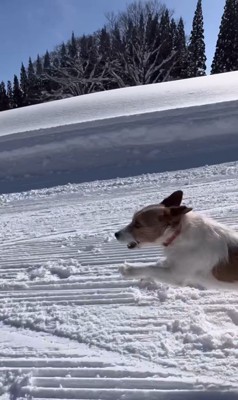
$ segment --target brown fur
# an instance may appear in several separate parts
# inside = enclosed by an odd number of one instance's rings
[[[231,249],[230,248],[229,253],[228,261],[225,261],[221,262],[213,268],[212,273],[215,278],[219,281],[231,283],[238,281],[238,249]]]
[[[166,207],[162,204],[158,205],[151,205],[144,208],[135,214],[131,223],[128,227],[128,231],[133,237],[137,242],[144,243],[152,243],[159,239],[164,233],[168,226],[175,228],[178,226],[183,215],[192,209],[185,206]]]

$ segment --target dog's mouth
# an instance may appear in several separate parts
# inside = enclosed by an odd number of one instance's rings
[[[138,247],[139,246],[139,242],[135,241],[132,241],[127,244],[128,249],[134,249]]]

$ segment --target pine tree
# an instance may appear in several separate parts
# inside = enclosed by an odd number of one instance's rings
[[[30,80],[35,78],[35,72],[34,67],[30,56],[28,66],[28,79]]]
[[[40,57],[38,53],[36,63],[36,73],[37,77],[40,77],[42,75],[43,71],[42,63]]]
[[[7,95],[9,99],[9,107],[12,108],[13,108],[13,95],[12,84],[10,80],[7,83]]]
[[[202,4],[202,0],[198,0],[196,9],[193,21],[193,25],[190,37],[188,48],[188,77],[194,77],[206,75],[206,57],[205,52],[204,29],[203,19]]]
[[[43,63],[43,71],[44,77],[42,85],[44,93],[46,94],[51,92],[51,89],[52,85],[50,79],[51,73],[52,75],[51,65],[51,61],[49,52],[47,50],[44,56]],[[45,96],[46,98],[48,97],[46,96]]]
[[[67,50],[65,45],[64,42],[63,42],[60,49],[60,66],[64,68],[65,66],[66,68],[67,58]]]
[[[216,49],[211,69],[211,74],[213,74],[231,71],[238,69],[238,49],[237,45],[238,39],[238,0],[226,0],[223,16],[222,16],[220,28],[216,46]]]
[[[185,32],[184,27],[184,23],[182,18],[180,18],[177,26],[175,35],[174,46],[176,53],[176,63],[171,73],[171,77],[174,79],[184,79],[188,77],[188,73],[187,68],[188,70],[187,59],[187,49]]]
[[[86,36],[84,35],[83,35],[80,40],[80,58],[83,60],[87,60],[88,52],[88,40]]]
[[[71,40],[68,47],[69,49],[69,56],[70,58],[75,59],[76,58],[78,53],[77,49],[77,45],[76,40],[74,34],[74,32],[72,32]]]
[[[2,81],[0,84],[0,111],[8,110],[10,108],[8,95],[7,94],[5,86],[5,83]]]
[[[29,58],[28,68],[27,72],[28,84],[28,103],[29,105],[36,104],[39,102],[40,96],[40,88],[39,81],[36,75],[35,71],[31,58]]]
[[[99,35],[99,52],[102,56],[104,60],[108,60],[110,58],[111,50],[110,36],[105,26],[100,32]]]
[[[43,71],[45,72],[49,72],[51,64],[50,60],[50,56],[48,50],[47,50],[44,56],[43,67]]]
[[[24,65],[23,62],[21,66],[20,77],[20,88],[22,92],[22,98],[23,106],[25,106],[29,104],[28,102],[28,98],[29,84],[26,70]]]
[[[18,79],[16,75],[14,75],[13,88],[13,107],[15,108],[22,107],[23,105],[23,98],[22,91],[21,91]]]
[[[175,21],[170,19],[169,11],[167,8],[162,15],[160,20],[158,36],[158,44],[160,44],[158,61],[157,62],[158,66],[160,64],[161,66],[159,75],[159,79],[156,79],[155,82],[159,82],[169,80],[172,67],[175,61],[175,57],[170,55],[175,55],[174,44],[175,25]],[[163,64],[164,60],[168,60],[169,61]]]
[[[171,23],[168,9],[166,9],[164,13],[163,13],[160,21],[159,34],[159,39],[162,46],[161,49],[161,53],[160,58],[164,59],[171,53],[172,45],[171,27]]]
[[[171,45],[174,50],[175,47],[176,38],[177,32],[177,26],[175,21],[174,18],[172,18],[170,24],[170,35]]]

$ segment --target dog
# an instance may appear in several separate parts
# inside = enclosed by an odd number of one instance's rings
[[[149,244],[162,246],[165,254],[165,259],[155,264],[140,266],[124,264],[119,270],[124,277],[131,279],[148,279],[174,286],[183,286],[201,287],[205,289],[211,289],[238,290],[238,233],[226,226],[192,211],[192,208],[182,205],[183,192],[178,190],[165,199],[160,203],[147,206],[135,213],[130,224],[114,234],[119,242],[126,243],[129,249],[140,248]]]

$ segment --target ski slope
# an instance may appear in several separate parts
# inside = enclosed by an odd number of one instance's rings
[[[127,281],[119,275],[118,268],[126,260],[133,263],[153,261],[162,256],[160,250],[154,247],[144,250],[130,251],[114,239],[113,234],[117,229],[128,221],[135,210],[145,204],[158,201],[175,189],[180,188],[184,190],[186,204],[238,229],[238,162],[216,166],[113,180],[73,185],[2,196],[0,235],[1,239],[0,278],[0,325],[0,391],[3,399],[29,397],[35,399],[50,399],[177,400],[232,400],[238,398],[237,368],[238,364],[238,293],[226,293],[185,288],[181,289],[137,281]]]
[[[127,400],[236,400],[238,396],[238,292],[227,293],[186,288],[174,288],[149,282],[129,281],[120,276],[118,269],[124,262],[141,263],[155,261],[162,256],[160,249],[155,247],[131,251],[114,239],[114,232],[130,220],[132,213],[141,206],[159,201],[176,189],[184,190],[186,203],[194,208],[238,229],[238,142],[237,138],[238,72],[220,75],[94,94],[0,113],[0,299],[0,400],[28,399]],[[91,181],[96,178],[113,178],[108,180]]]
[[[238,146],[237,134],[238,116],[237,112],[238,100],[238,71],[216,75],[171,82],[120,89],[71,98],[4,112],[0,116],[0,193],[19,191],[65,184],[91,181],[97,179],[107,179],[200,166],[237,160]]]

